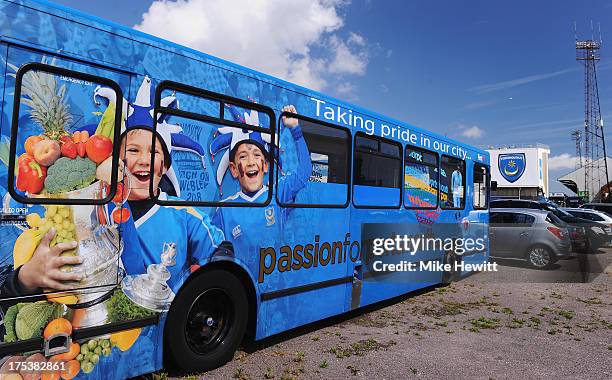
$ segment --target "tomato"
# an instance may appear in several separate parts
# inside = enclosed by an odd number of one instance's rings
[[[112,217],[114,222],[118,224],[126,222],[130,217],[131,214],[127,208],[116,208],[112,213]]]
[[[94,135],[87,140],[86,145],[86,150],[88,158],[95,162],[97,164],[101,163],[112,154],[113,147],[113,143],[111,139],[107,137],[98,135]]]

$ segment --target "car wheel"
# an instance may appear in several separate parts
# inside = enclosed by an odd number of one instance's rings
[[[460,279],[460,271],[456,271],[456,264],[461,261],[461,257],[460,257],[453,251],[445,251],[444,255],[443,264],[450,264],[452,268],[448,271],[444,270],[442,277],[442,285],[448,285],[451,283]]]
[[[535,268],[540,269],[548,268],[556,261],[551,251],[547,248],[543,246],[532,246],[528,251],[527,255],[527,259],[530,265]]]
[[[168,313],[166,324],[164,330],[164,351],[168,360],[179,369],[188,373],[205,371],[219,367],[231,360],[244,335],[247,326],[248,308],[248,302],[245,290],[239,279],[229,272],[221,270],[212,270],[203,273],[188,283],[186,288],[180,291]]]

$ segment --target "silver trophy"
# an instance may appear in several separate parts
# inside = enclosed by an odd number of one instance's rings
[[[126,296],[139,306],[158,312],[163,312],[168,311],[175,294],[167,283],[171,276],[167,268],[176,264],[176,243],[164,243],[160,264],[152,264],[148,266],[146,274],[125,277],[122,284],[122,289]]]

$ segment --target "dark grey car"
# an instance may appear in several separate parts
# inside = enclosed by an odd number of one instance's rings
[[[569,255],[570,247],[570,240],[566,224],[549,211],[526,209],[507,209],[490,209],[490,223],[489,232],[491,256],[496,257],[526,260],[532,266],[539,269],[550,267],[556,261]]]

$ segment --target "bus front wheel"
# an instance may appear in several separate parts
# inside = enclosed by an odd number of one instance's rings
[[[165,351],[172,363],[181,370],[189,373],[204,371],[216,368],[231,360],[244,335],[247,326],[248,304],[246,293],[242,284],[238,278],[229,272],[221,270],[211,270],[200,275],[188,284],[186,288],[177,295],[168,314],[164,332]]]

